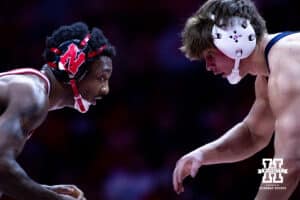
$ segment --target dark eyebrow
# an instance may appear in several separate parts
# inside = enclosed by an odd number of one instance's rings
[[[109,75],[112,73],[112,67],[108,66],[108,67],[103,68],[99,70],[96,74],[98,75],[96,76],[102,76],[106,74]]]
[[[107,68],[102,69],[100,73],[111,73],[112,72],[112,68],[111,67],[107,67]]]

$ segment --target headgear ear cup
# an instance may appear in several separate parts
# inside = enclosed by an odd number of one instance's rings
[[[231,84],[235,84],[239,82],[241,78],[239,74],[239,63],[240,59],[247,58],[254,50],[256,46],[256,35],[254,29],[248,20],[244,18],[237,17],[230,18],[226,27],[221,27],[214,25],[212,29],[212,33],[214,45],[223,53],[228,57],[235,60],[235,65],[233,69],[231,74],[227,78]]]
[[[87,62],[91,62],[93,59],[102,54],[106,47],[106,45],[104,45],[99,48],[93,51],[88,44],[90,38],[90,34],[87,34],[86,37],[81,40],[75,39],[69,40],[64,42],[57,47],[59,48],[52,48],[49,50],[56,55],[54,62],[48,62],[48,64],[56,75],[61,75],[63,81],[70,84],[74,95],[74,108],[83,113],[87,111],[91,103],[84,99],[79,92],[76,82],[81,79],[85,75],[87,71],[86,66]]]
[[[48,65],[51,66],[52,71],[54,72],[58,79],[66,83],[69,83],[70,79],[74,79],[73,78],[77,79],[83,74],[85,70],[86,54],[87,45],[82,47],[80,45],[81,41],[77,39],[74,39],[63,42],[56,48],[51,48],[50,50],[55,56],[55,58],[53,62],[48,62]]]

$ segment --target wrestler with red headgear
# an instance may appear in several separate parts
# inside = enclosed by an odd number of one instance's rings
[[[115,54],[115,49],[109,42],[100,29],[94,28],[90,31],[85,23],[79,22],[73,24],[59,27],[46,41],[46,47],[44,52],[44,56],[46,63],[40,71],[30,68],[18,69],[2,73],[0,73],[0,191],[6,196],[16,199],[36,200],[40,199],[47,200],[84,200],[85,198],[82,191],[73,185],[58,185],[52,186],[42,185],[31,179],[16,161],[17,156],[21,153],[26,142],[31,135],[33,130],[37,128],[46,118],[48,111],[69,107],[73,108],[83,113],[88,111],[90,104],[95,105],[97,100],[108,94],[109,90],[109,81],[112,71],[112,58]]]

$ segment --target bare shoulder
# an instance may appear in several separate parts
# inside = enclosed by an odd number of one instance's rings
[[[274,112],[278,116],[285,110],[288,108],[287,105],[291,104],[295,101],[298,101],[300,98],[300,45],[300,34],[293,34],[278,42],[278,45],[274,46],[274,49],[270,58],[270,67],[271,71],[268,85],[269,89],[269,95],[272,107]]]
[[[18,100],[17,96],[22,98],[21,99],[24,105],[32,104],[41,105],[47,101],[47,96],[42,84],[36,78],[32,77],[21,76],[19,77],[14,78],[7,83],[8,89],[8,96],[14,99],[14,100]]]
[[[278,92],[283,94],[289,92],[300,92],[300,78],[299,80],[300,74],[300,33],[296,33],[288,36],[279,41],[278,44],[274,45],[274,50],[272,50],[269,61],[271,73],[270,74],[270,86]]]
[[[292,74],[297,75],[295,74],[299,75],[300,73],[300,33],[296,33],[288,36],[278,41],[272,48],[269,58],[271,73],[276,75],[283,74],[283,75],[287,74],[292,75]]]
[[[47,112],[48,102],[48,97],[45,91],[41,82],[38,78],[31,76],[26,76],[18,75],[16,76],[12,76],[7,79],[0,80],[0,90],[3,89],[0,93],[0,99],[3,99],[3,103],[5,104],[5,112],[6,114],[19,117],[22,121],[22,123],[26,129],[34,129],[40,124],[42,119],[46,116]]]

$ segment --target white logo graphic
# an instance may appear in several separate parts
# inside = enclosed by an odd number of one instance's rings
[[[279,158],[269,159],[271,158],[266,158],[262,160],[263,168],[264,169],[258,169],[258,174],[264,174],[263,176],[262,183],[283,183],[283,178],[282,174],[287,174],[289,170],[282,168],[283,163],[283,159]]]

